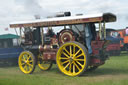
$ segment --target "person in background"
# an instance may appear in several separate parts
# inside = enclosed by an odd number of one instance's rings
[[[91,41],[93,37],[92,33],[91,32],[91,27],[89,23],[87,24],[85,24],[85,39],[86,45],[88,49],[88,53],[91,54],[92,54]]]
[[[128,28],[127,26],[125,31],[126,35],[127,37],[128,35]]]
[[[53,30],[50,26],[47,31],[47,35],[50,35],[48,36],[52,37],[56,34],[53,32]]]

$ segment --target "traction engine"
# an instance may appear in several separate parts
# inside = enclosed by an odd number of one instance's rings
[[[21,43],[20,45],[22,46],[24,50],[20,55],[18,61],[19,67],[22,72],[26,74],[31,74],[34,70],[37,64],[41,70],[49,70],[52,66],[53,64],[57,64],[58,67],[60,71],[66,75],[71,76],[78,76],[87,71],[95,70],[96,68],[105,63],[105,62],[108,57],[106,50],[107,44],[108,46],[109,42],[107,39],[106,41],[106,36],[105,23],[108,22],[112,22],[116,21],[116,16],[111,13],[107,13],[85,16],[87,15],[77,16],[71,16],[70,12],[65,12],[64,15],[65,17],[62,17],[63,15],[56,15],[60,18],[47,19],[39,20],[24,22],[14,23],[10,24],[11,29],[12,28],[20,28],[20,32],[21,40],[20,38]],[[91,47],[93,53],[89,54],[88,50],[89,51],[87,43],[87,36],[86,36],[89,32],[89,30],[85,29],[86,27],[90,29],[90,31],[92,34],[91,42],[89,43]],[[54,30],[58,26],[65,28],[56,34],[54,33],[52,28],[55,27]],[[96,30],[95,23],[99,23],[99,33],[96,33]],[[48,29],[46,33],[44,33],[44,28],[47,27]],[[23,34],[25,35],[23,37],[22,33]]]

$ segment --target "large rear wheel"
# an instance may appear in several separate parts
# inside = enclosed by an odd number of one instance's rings
[[[22,72],[26,74],[30,74],[34,71],[36,63],[36,61],[35,57],[31,52],[27,51],[23,51],[20,55],[18,61],[19,67]]]
[[[62,73],[66,74],[64,75],[73,76],[78,76],[82,74],[87,68],[88,64],[88,56],[86,48],[81,44],[77,42],[68,42],[64,44],[59,48],[59,49],[57,53],[56,60],[58,67]]]

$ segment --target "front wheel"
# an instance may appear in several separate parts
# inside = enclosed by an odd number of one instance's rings
[[[30,74],[34,71],[36,63],[36,58],[35,57],[31,52],[27,51],[23,51],[20,55],[18,60],[18,64],[21,71],[26,74]]]
[[[68,42],[64,44],[59,48],[59,49],[57,53],[56,60],[58,67],[62,73],[66,74],[64,75],[73,76],[78,76],[82,74],[87,68],[88,64],[88,56],[86,48],[81,44],[77,42]]]

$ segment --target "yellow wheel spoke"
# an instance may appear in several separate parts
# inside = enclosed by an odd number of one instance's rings
[[[69,70],[70,73],[71,71],[71,67],[72,63],[70,63]]]
[[[28,67],[33,67],[33,65],[31,64],[27,64],[30,66]]]
[[[26,65],[23,67],[25,71],[26,69],[27,71],[27,65]]]
[[[67,57],[69,58],[71,56],[69,56],[65,53],[63,51],[62,55],[63,54]]]
[[[32,67],[33,69],[33,65],[29,65],[30,70]]]
[[[73,56],[76,58],[83,56],[84,54],[83,53],[77,56]]]
[[[73,59],[76,61],[86,61],[83,59]]]
[[[43,64],[41,65],[46,64],[46,61],[41,60],[43,61],[39,63]]]
[[[20,60],[25,62],[26,60],[23,58]]]
[[[25,63],[20,64],[23,65],[25,65]]]
[[[69,62],[69,60],[67,60],[63,62],[62,65]]]
[[[73,54],[75,54],[75,45],[73,45]]]
[[[70,56],[72,56],[72,49],[70,45]]]
[[[27,66],[26,69],[26,71],[29,71],[29,66]]]
[[[66,53],[68,53],[69,56],[70,54],[64,46],[64,51],[65,49]]]
[[[73,63],[73,73],[75,73],[75,65]]]
[[[29,66],[33,64],[28,63]]]
[[[29,72],[31,70],[29,65],[27,69],[28,69]]]
[[[33,62],[33,60],[29,60],[29,62]]]
[[[29,60],[31,56],[29,56],[28,55],[27,60]]]
[[[32,67],[28,65],[27,70],[30,71]]]
[[[80,48],[75,54],[74,56],[76,56],[81,50]]]
[[[60,57],[59,59],[65,60],[69,59],[65,57]]]
[[[78,70],[80,70],[79,66],[74,62],[73,64],[77,67]]]
[[[76,61],[82,68],[83,66],[80,62]]]
[[[65,69],[71,64],[69,63],[63,68]]]
[[[23,56],[23,60],[26,61],[26,59],[24,55]]]

